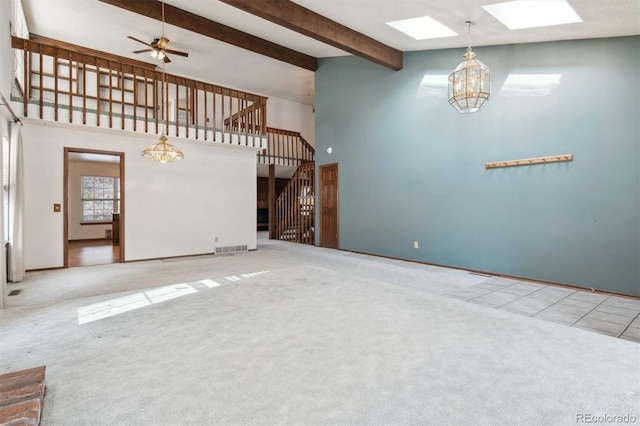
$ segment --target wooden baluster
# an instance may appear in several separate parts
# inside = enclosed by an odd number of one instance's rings
[[[283,163],[284,164],[288,166],[289,165],[288,150],[288,138],[285,132],[281,131],[280,132],[280,136],[279,143],[281,148]]]
[[[96,61],[96,100],[97,104],[96,109],[96,113],[97,127],[100,127],[101,99],[100,95],[101,89],[100,84],[101,76],[101,72],[100,67],[98,61]]]
[[[264,106],[263,99],[259,99],[259,104],[256,111],[256,115],[258,126],[258,133],[261,135],[266,135],[267,129],[266,125],[267,127],[265,116],[263,113]]]
[[[24,66],[23,73],[24,78],[23,97],[23,113],[24,117],[28,117],[28,101],[31,95],[31,78],[32,74],[31,65],[32,65],[30,59],[31,55],[27,48],[27,42],[25,39],[23,49],[23,62]]]
[[[73,54],[69,53],[68,65],[69,85],[68,89],[69,103],[69,123],[73,123],[73,96],[72,87],[73,83],[72,74],[72,62]]]
[[[121,92],[121,129],[124,130],[125,128],[125,84],[124,75],[122,67],[122,64],[120,64],[120,69],[118,75],[118,80],[120,84]]]
[[[185,83],[184,87],[185,97],[185,137],[189,138],[190,122],[192,118],[191,113],[192,115],[191,104],[191,97],[190,88],[188,85],[189,81],[185,79]]]
[[[239,146],[240,144],[240,138],[241,128],[242,116],[241,118],[242,110],[242,103],[240,97],[240,93],[236,91],[237,107],[238,112],[237,123],[237,139]]]
[[[188,84],[188,82],[185,78],[185,84],[184,88],[185,94],[185,137],[188,138],[189,136],[189,123],[191,118],[190,101],[190,89],[187,84]]]
[[[39,58],[39,85],[40,89],[39,98],[39,118],[43,120],[43,111],[44,93],[43,58],[43,47],[44,46],[40,45]]]
[[[286,159],[285,144],[283,140],[284,139],[284,135],[280,129],[279,129],[277,135],[278,133],[278,140],[277,147],[278,145],[279,154],[278,156],[280,161],[282,165],[287,165],[286,163]]]
[[[148,134],[148,115],[149,105],[148,98],[149,82],[146,69],[143,73],[144,75],[143,79],[144,85],[144,132]]]
[[[174,107],[175,121],[174,119],[176,132],[175,136],[178,137],[179,135],[179,90],[180,86],[177,77],[175,80],[175,88],[176,86],[175,94],[176,92],[175,101],[175,109]],[[168,101],[168,96],[167,98],[167,103]]]
[[[136,69],[134,66],[132,75],[133,79],[133,132],[137,131],[137,120],[138,100],[138,76],[136,73]]]
[[[193,94],[194,114],[195,124],[194,122],[196,135],[196,137],[195,135],[196,141],[199,137],[199,131],[198,114],[199,116],[198,109],[199,104],[198,101],[198,92],[197,85],[194,84]]]
[[[108,63],[108,78],[109,84],[108,82],[109,96],[109,128],[113,128],[113,72],[111,64],[111,60]]]
[[[213,133],[213,141],[215,142],[217,138],[216,131],[217,133],[216,126],[217,121],[216,114],[216,103],[217,105],[216,98],[216,88],[214,85],[213,94],[213,103],[212,107],[213,113],[212,125]]]
[[[224,96],[224,90],[222,90],[221,93],[221,122],[222,130],[221,128],[222,134],[222,143],[226,142],[225,141],[225,126],[224,119],[225,121]]]
[[[58,121],[58,98],[59,94],[58,87],[58,57],[56,56],[52,59],[54,59],[54,67],[53,71],[54,83],[54,121]]]
[[[160,83],[158,79],[159,73],[154,71],[154,109],[156,129],[156,134],[160,133],[164,134],[165,130],[163,122],[165,117],[166,109],[164,101],[165,95],[165,88],[164,79]]]
[[[252,108],[251,112],[249,116],[250,124],[250,128],[253,140],[253,145],[255,148],[256,144],[256,140],[255,123],[255,115],[254,111],[255,111],[254,107],[255,103],[255,97],[252,93],[251,98],[251,108]]]
[[[204,130],[204,140],[207,141],[208,139],[208,131],[207,126],[208,110],[207,105],[208,95],[207,88],[206,84],[202,86],[204,91],[203,96],[203,100],[204,116],[203,120]]]
[[[82,110],[82,115],[83,125],[86,125],[86,109],[87,111],[86,104],[87,99],[86,92],[86,82],[87,78],[86,69],[86,64],[83,59],[82,68],[82,102],[83,103]]]
[[[228,109],[228,113],[230,118],[229,137],[228,143],[231,144],[233,143],[232,135],[233,123],[233,99],[231,94],[231,90],[229,90],[229,94],[228,98],[229,102]]]

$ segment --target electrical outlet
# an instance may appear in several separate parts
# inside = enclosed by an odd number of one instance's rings
[[[413,244],[414,249],[418,249],[419,247],[419,243],[418,241],[414,241]]]
[[[217,242],[219,241],[218,235],[217,237],[216,235],[214,241]]]

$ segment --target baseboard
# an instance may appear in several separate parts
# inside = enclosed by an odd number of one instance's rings
[[[631,295],[608,290],[592,288],[593,287],[583,287],[572,284],[543,280],[513,275],[504,274],[481,270],[472,269],[447,265],[415,260],[369,253],[351,250],[341,249],[337,250],[348,252],[401,261],[446,268],[460,270],[479,275],[512,279],[547,285],[584,291],[589,291],[593,293],[616,296],[636,300],[640,300],[640,296]]]

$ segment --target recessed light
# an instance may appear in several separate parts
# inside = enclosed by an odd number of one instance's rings
[[[427,15],[422,17],[414,18],[390,22],[385,23],[417,40],[440,38],[454,36],[458,35],[455,32]]]
[[[492,15],[511,30],[558,25],[582,22],[582,20],[565,0],[518,0],[484,6],[481,7]]]

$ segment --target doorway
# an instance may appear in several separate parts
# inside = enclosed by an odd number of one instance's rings
[[[124,262],[124,176],[124,153],[76,148],[64,148],[64,233],[64,268]]]
[[[323,165],[319,167],[320,181],[320,246],[335,249],[339,248],[338,210],[338,163]]]

